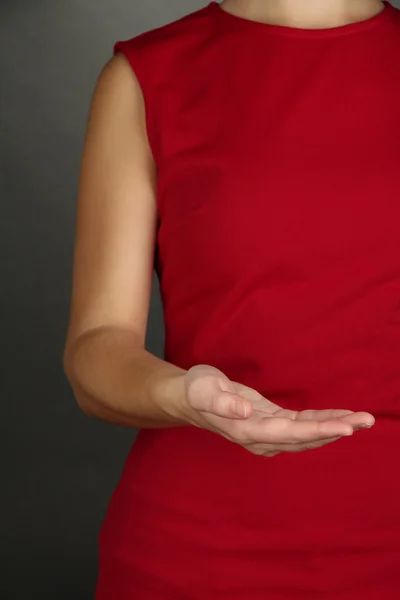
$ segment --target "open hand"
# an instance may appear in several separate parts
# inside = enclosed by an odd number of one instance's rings
[[[375,422],[374,416],[366,412],[355,412],[343,409],[292,411],[283,409],[270,401],[253,389],[239,383],[230,381],[219,369],[206,365],[198,365],[190,369],[185,376],[186,400],[188,411],[188,420],[191,424],[214,432],[242,446],[254,454],[270,457],[283,452],[299,452],[317,448],[351,435],[357,430],[372,427]]]

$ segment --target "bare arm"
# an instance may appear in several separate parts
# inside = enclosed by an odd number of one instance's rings
[[[80,407],[86,414],[124,426],[157,428],[186,424],[183,375],[187,372],[148,353],[144,348],[152,281],[157,217],[156,198],[156,171],[146,135],[144,102],[139,85],[123,55],[117,55],[103,69],[94,92],[83,155],[78,200],[72,302],[69,328],[64,354],[64,368]]]

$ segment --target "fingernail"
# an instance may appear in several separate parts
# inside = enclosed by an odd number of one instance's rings
[[[245,403],[238,401],[236,401],[235,404],[234,409],[234,413],[238,416],[244,418],[248,417],[247,416],[247,407]]]
[[[364,429],[368,429],[373,427],[374,423],[365,423],[361,425],[361,428]]]

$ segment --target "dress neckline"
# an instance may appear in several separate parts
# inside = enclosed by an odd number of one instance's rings
[[[383,1],[383,9],[375,15],[365,20],[330,28],[319,28],[315,29],[297,28],[287,26],[275,25],[249,19],[227,11],[216,1],[210,2],[208,8],[219,20],[223,25],[237,28],[247,29],[255,34],[256,32],[276,34],[280,35],[293,37],[324,38],[337,37],[366,31],[386,23],[393,15],[396,10],[387,0]]]

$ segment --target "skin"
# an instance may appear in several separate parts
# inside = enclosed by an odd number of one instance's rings
[[[228,12],[248,19],[276,25],[299,28],[314,29],[337,27],[368,19],[380,13],[384,7],[383,1],[377,0],[256,0],[224,0],[221,4],[222,8]]]
[[[222,372],[210,365],[197,365],[187,372],[152,355],[144,347],[150,300],[157,219],[156,190],[156,172],[146,132],[144,101],[138,81],[124,57],[118,54],[108,62],[99,76],[92,100],[83,153],[78,197],[71,314],[64,354],[64,368],[80,407],[87,415],[122,426],[144,428],[162,428],[192,425],[212,431],[258,455],[271,457],[281,452],[297,452],[317,448],[374,425],[374,416],[365,412],[356,413],[340,408],[299,412],[284,410],[248,387],[229,380]],[[374,0],[267,0],[225,0],[221,8],[239,16],[270,23],[308,28],[338,26],[372,17],[382,11],[382,3]]]

